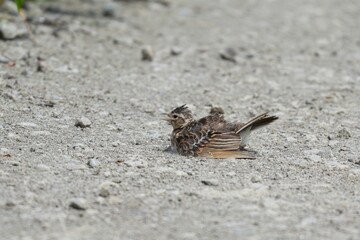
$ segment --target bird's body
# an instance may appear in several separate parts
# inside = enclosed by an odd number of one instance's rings
[[[254,155],[244,149],[251,131],[266,125],[279,118],[275,116],[270,116],[266,113],[260,115],[252,119],[246,123],[227,122],[224,118],[222,114],[216,112],[198,120],[194,119],[189,109],[184,104],[183,106],[176,108],[168,114],[169,119],[165,119],[174,127],[173,131],[171,135],[171,145],[173,150],[182,155],[189,156],[196,156],[212,158],[254,158]]]

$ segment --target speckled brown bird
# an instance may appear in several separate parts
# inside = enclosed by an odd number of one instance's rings
[[[189,156],[198,156],[208,158],[255,158],[253,153],[245,149],[250,133],[255,130],[267,125],[279,118],[264,113],[252,119],[246,123],[228,122],[224,119],[223,115],[217,111],[209,115],[198,120],[194,119],[190,110],[184,105],[181,106],[176,108],[167,114],[168,118],[164,119],[172,125],[173,129],[171,136],[171,145],[173,150],[182,155]]]

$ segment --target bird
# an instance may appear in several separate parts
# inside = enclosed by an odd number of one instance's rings
[[[278,119],[278,116],[270,115],[266,112],[255,117],[245,123],[233,122],[229,122],[224,119],[223,111],[222,110],[211,111],[210,115],[196,120],[193,116],[191,111],[185,104],[172,110],[163,120],[167,121],[173,128],[171,135],[171,148],[180,155],[207,158],[211,158],[224,159],[229,158],[250,159],[254,159],[255,155],[253,151],[250,151],[245,148],[248,142],[251,132],[267,125]]]

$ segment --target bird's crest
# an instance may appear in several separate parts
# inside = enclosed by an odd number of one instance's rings
[[[181,114],[185,117],[192,117],[192,113],[191,112],[186,105],[187,104],[185,104],[181,106],[176,108],[170,112],[173,114]]]

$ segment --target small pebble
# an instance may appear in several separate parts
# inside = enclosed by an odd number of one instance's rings
[[[203,185],[212,186],[217,186],[219,185],[219,181],[216,179],[203,179],[205,180],[201,180],[201,183],[205,184]]]
[[[141,51],[142,60],[145,61],[152,61],[154,56],[154,51],[152,47],[150,46],[145,46]]]
[[[6,23],[0,24],[0,39],[9,40],[11,40],[25,36],[27,34],[26,30],[21,27],[19,28],[20,27],[16,24],[11,22]]]
[[[79,210],[86,210],[88,207],[88,203],[86,199],[80,198],[74,198],[70,200],[70,202],[69,206],[74,209]]]
[[[236,51],[232,48],[226,48],[224,51],[220,52],[220,57],[224,60],[230,61],[234,63],[238,62],[236,60]]]
[[[102,15],[105,17],[113,17],[115,16],[116,4],[112,3],[108,3],[104,5],[102,11]]]
[[[50,167],[46,165],[42,164],[38,164],[36,167],[38,170],[43,171],[49,171],[50,169]]]
[[[104,197],[109,197],[110,195],[110,189],[117,186],[117,184],[111,181],[106,181],[102,183],[99,186],[99,194],[98,192],[99,196],[106,198]]]
[[[182,48],[176,46],[172,46],[170,51],[171,55],[176,56],[181,54],[183,50],[182,49]]]
[[[255,177],[254,175],[251,179],[251,182],[254,183],[258,183],[262,181],[262,180],[261,176],[257,175]]]
[[[178,176],[182,176],[180,177],[184,176],[188,176],[188,173],[185,172],[180,170],[176,170],[178,171],[175,171],[175,174]]]
[[[75,122],[75,126],[78,127],[83,128],[90,127],[92,123],[91,122],[88,118],[84,117],[82,117],[78,119]]]
[[[287,142],[295,142],[298,140],[295,138],[290,136],[286,138]]]
[[[16,204],[15,203],[11,201],[7,201],[5,204],[6,209],[7,208],[11,208],[16,206]]]
[[[122,143],[120,141],[115,141],[110,144],[114,147],[120,146],[119,145]]]
[[[4,154],[9,152],[9,149],[5,148],[0,148],[0,154]]]
[[[99,191],[99,196],[104,197],[105,198],[110,196],[110,191],[109,190],[105,188],[101,188]]]
[[[99,161],[96,159],[89,159],[87,164],[91,167],[93,168],[98,167],[101,165],[100,161]]]

